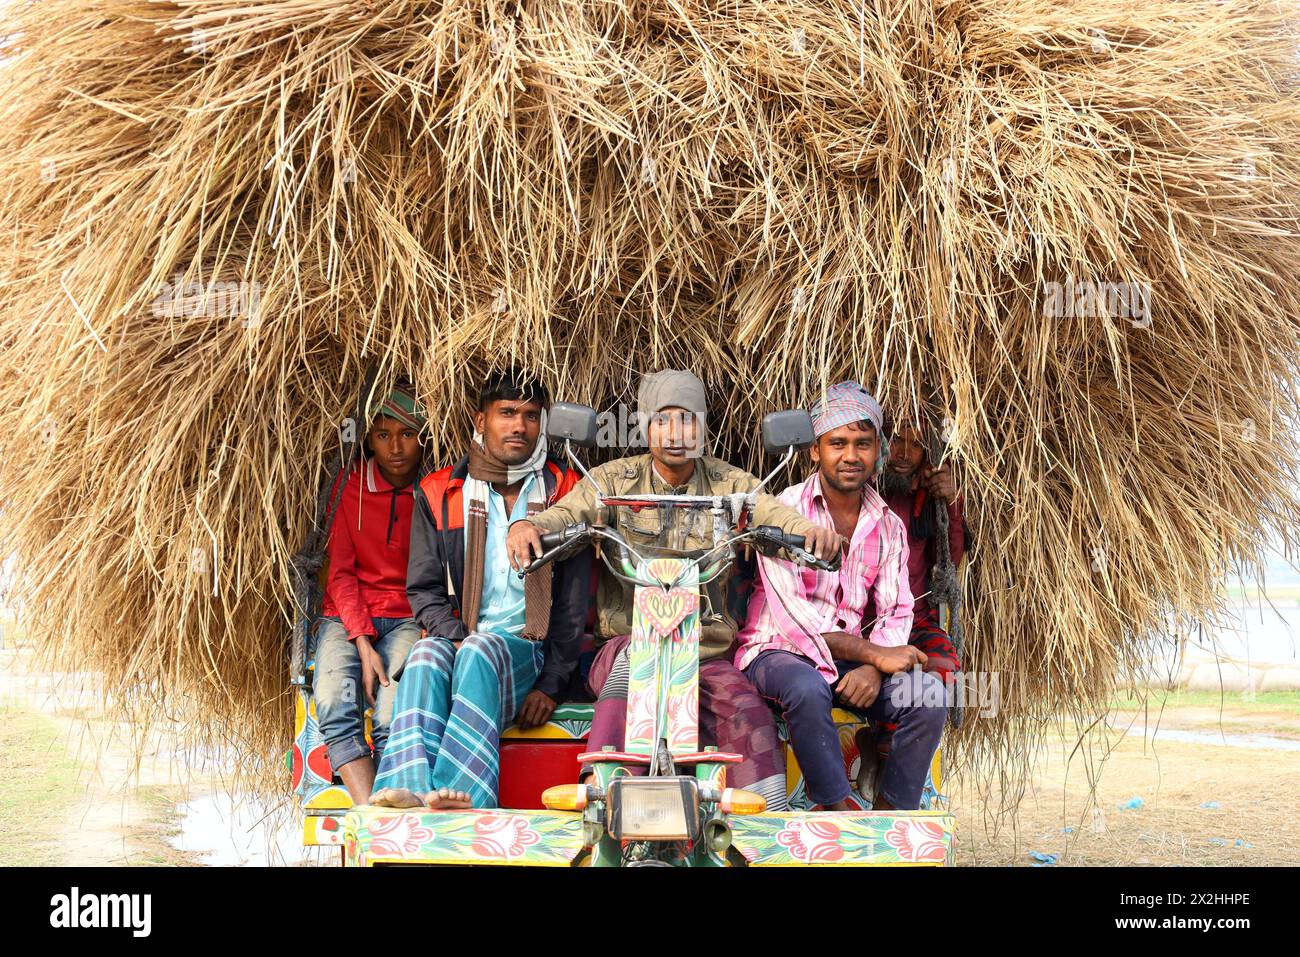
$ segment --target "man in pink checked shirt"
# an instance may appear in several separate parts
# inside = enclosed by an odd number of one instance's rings
[[[817,440],[810,453],[817,470],[807,481],[784,490],[777,498],[817,524],[834,529],[848,544],[839,572],[821,572],[762,556],[745,626],[739,632],[735,662],[763,696],[775,701],[784,713],[795,755],[803,772],[810,800],[830,810],[851,810],[850,790],[831,709],[836,702],[864,711],[872,721],[897,724],[893,747],[874,805],[876,809],[916,809],[947,716],[942,683],[934,674],[905,675],[914,665],[925,665],[926,655],[908,642],[913,618],[906,529],[869,482],[882,463],[882,416],[880,404],[854,381],[833,385],[811,411]],[[873,597],[878,616],[865,638],[862,633],[864,610]]]

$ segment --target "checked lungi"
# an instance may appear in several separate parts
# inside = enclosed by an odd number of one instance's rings
[[[941,626],[938,609],[927,608],[915,614],[908,643],[919,648],[928,658],[925,670],[937,673],[941,679],[947,680],[948,675],[962,670],[959,655],[948,634]]]
[[[400,678],[388,740],[373,788],[405,788],[420,795],[444,787],[468,792],[476,809],[497,807],[499,786],[499,739],[502,728],[516,715],[540,673],[544,658],[542,642],[473,631],[463,642],[458,652],[448,639],[428,636],[414,644]]]

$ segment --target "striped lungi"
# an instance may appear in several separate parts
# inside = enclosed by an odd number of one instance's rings
[[[543,663],[543,643],[525,639],[473,632],[463,642],[458,652],[450,640],[429,636],[417,642],[409,654],[399,680],[389,736],[373,788],[406,788],[420,795],[442,787],[467,791],[475,808],[497,807],[499,784],[499,739],[502,728],[515,716],[538,677]]]

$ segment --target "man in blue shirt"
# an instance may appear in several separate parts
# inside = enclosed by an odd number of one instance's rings
[[[542,385],[513,371],[491,376],[481,390],[469,455],[455,466],[431,474],[418,485],[412,519],[407,588],[412,614],[426,635],[411,649],[399,681],[389,736],[370,802],[387,807],[480,808],[497,806],[500,731],[512,718],[525,728],[547,722],[575,668],[590,596],[590,550],[532,573],[522,582],[511,568],[504,548],[508,524],[540,512],[571,490],[579,477],[548,455],[543,420],[548,397]]]

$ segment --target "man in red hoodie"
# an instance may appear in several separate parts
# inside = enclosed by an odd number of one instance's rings
[[[406,587],[414,487],[422,464],[421,434],[426,420],[410,385],[402,383],[393,390],[372,422],[364,443],[369,453],[349,473],[335,512],[328,546],[329,572],[321,619],[318,625],[313,686],[318,724],[327,746],[331,767],[338,773],[356,805],[365,803],[371,792],[377,763],[387,740],[396,688],[389,676],[400,668],[421,633],[408,601]],[[364,735],[364,704],[371,705],[374,757]]]

